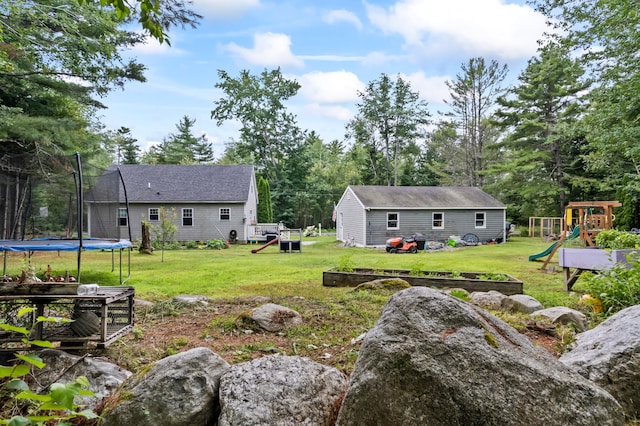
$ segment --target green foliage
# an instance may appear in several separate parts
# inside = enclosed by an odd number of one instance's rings
[[[609,269],[604,270],[596,274],[585,277],[586,283],[586,288],[589,293],[601,301],[603,315],[608,316],[628,307],[640,304],[640,262],[636,259],[630,259],[630,266],[628,269],[624,264],[617,263]]]
[[[507,275],[498,273],[485,273],[483,274],[477,275],[477,279],[481,280],[496,281],[509,281],[509,277]]]
[[[184,247],[187,249],[197,249],[198,247],[198,242],[193,240],[189,240],[184,243]]]
[[[45,366],[41,358],[34,354],[14,354],[19,361],[11,366],[0,366],[0,400],[3,404],[0,408],[0,425],[4,424],[12,426],[23,425],[66,424],[76,418],[94,419],[98,417],[93,411],[89,410],[78,411],[79,406],[74,403],[76,396],[95,396],[94,392],[88,391],[89,383],[86,377],[82,376],[77,377],[74,381],[66,384],[53,383],[46,394],[37,394],[30,390],[29,386],[24,379],[31,371],[32,367],[41,368]],[[23,334],[22,343],[43,347],[52,347],[51,343],[46,341],[30,340],[29,337],[35,327],[45,322],[68,322],[72,321],[65,318],[39,316],[33,324],[31,329],[0,323],[0,330]],[[21,308],[17,314],[18,319],[34,312],[36,308]],[[8,412],[10,417],[4,417]]]
[[[596,237],[596,244],[599,248],[604,249],[618,250],[619,249],[632,249],[640,247],[640,236],[628,232],[611,229],[613,230],[600,231]]]
[[[363,92],[358,93],[361,99],[356,117],[347,124],[347,136],[355,141],[354,149],[361,148],[362,160],[358,165],[363,183],[371,185],[400,185],[403,171],[413,176],[415,157],[420,151],[416,144],[417,140],[425,136],[430,114],[427,109],[427,103],[419,98],[419,93],[411,90],[410,83],[404,80],[398,75],[395,81],[383,73],[378,80],[371,81]]]
[[[257,182],[258,192],[258,204],[257,208],[258,212],[257,217],[258,222],[263,223],[273,223],[273,210],[271,202],[271,194],[269,182],[264,178],[260,177]]]
[[[466,290],[462,289],[452,289],[447,293],[452,296],[462,300],[468,301],[471,299],[469,294]]]
[[[355,268],[355,265],[353,260],[351,256],[347,255],[345,255],[340,258],[338,267],[335,268],[336,271],[343,272],[353,272]]]
[[[152,244],[154,248],[160,248],[162,251],[161,261],[164,262],[164,251],[167,245],[174,243],[174,237],[179,228],[176,224],[178,216],[175,208],[173,208],[169,211],[163,207],[159,207],[159,222],[156,224],[151,224],[150,226],[155,235]],[[176,247],[171,248],[180,248],[179,243]]]
[[[218,240],[208,240],[206,244],[206,248],[211,249],[219,250],[221,249],[225,249],[229,248],[229,246],[226,241],[217,239]]]
[[[197,138],[193,133],[196,120],[185,115],[176,126],[176,133],[171,133],[168,137],[164,138],[160,145],[152,147],[144,156],[143,162],[147,164],[194,164],[211,163],[214,159],[212,144],[207,141],[206,135],[201,135]]]

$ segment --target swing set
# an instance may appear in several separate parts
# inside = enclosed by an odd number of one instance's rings
[[[567,205],[565,210],[564,231],[561,236],[560,240],[556,241],[550,248],[551,249],[541,269],[545,269],[553,257],[556,252],[566,240],[578,237],[589,247],[594,247],[596,244],[596,236],[602,231],[613,229],[613,224],[615,220],[615,216],[612,209],[623,205],[617,201],[582,201],[580,202],[571,202]]]

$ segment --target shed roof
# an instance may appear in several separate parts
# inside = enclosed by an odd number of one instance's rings
[[[479,188],[475,187],[446,187],[424,186],[349,186],[355,195],[366,208],[375,209],[388,209],[392,208],[409,209],[427,208],[456,209],[486,208],[495,209],[504,209],[505,205]]]
[[[147,202],[223,202],[231,203],[244,202],[248,200],[251,183],[253,176],[253,165],[121,165],[119,166],[110,166],[106,174],[120,169],[126,189],[128,201],[132,203]],[[124,199],[120,190],[121,195],[120,200]]]

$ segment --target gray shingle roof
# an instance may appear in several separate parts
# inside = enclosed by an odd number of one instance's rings
[[[350,186],[356,196],[363,204],[365,208],[378,209],[401,208],[409,209],[414,208],[440,208],[444,209],[465,208],[492,208],[503,209],[505,205],[477,187],[444,187],[422,186],[401,186],[397,187],[387,186]]]
[[[253,174],[253,165],[121,165],[119,166],[110,166],[106,173],[113,172],[119,167],[125,184],[129,203],[146,202],[246,202],[249,195],[249,190]]]

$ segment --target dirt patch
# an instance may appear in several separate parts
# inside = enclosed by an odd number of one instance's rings
[[[304,356],[323,364],[335,367],[348,374],[352,371],[363,335],[375,322],[383,304],[383,300],[369,302],[360,300],[323,302],[294,297],[283,300],[273,300],[262,297],[227,300],[218,300],[193,307],[178,309],[167,304],[167,309],[157,312],[157,307],[137,309],[135,331],[125,336],[108,348],[104,354],[123,367],[134,371],[158,359],[197,347],[207,347],[232,364],[275,353]],[[249,318],[249,310],[267,302],[279,303],[300,312],[305,320],[305,325],[294,329],[275,333],[262,330]],[[563,341],[552,328],[543,328],[532,326],[521,330],[531,341],[557,357]]]

